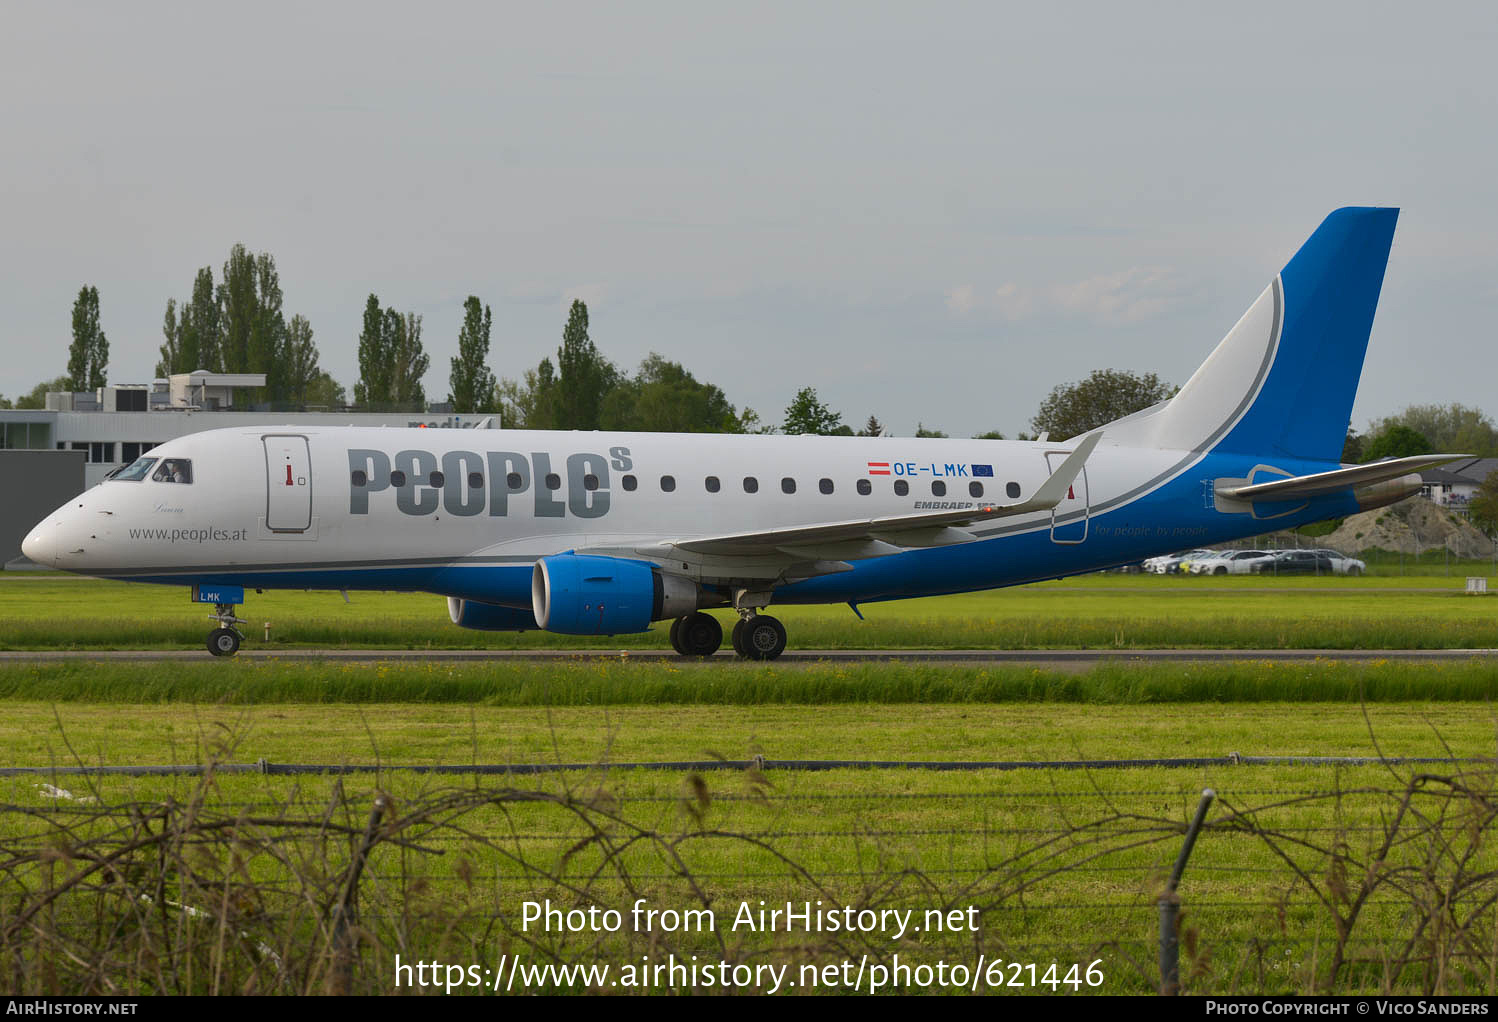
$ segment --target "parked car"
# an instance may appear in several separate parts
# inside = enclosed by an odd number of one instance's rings
[[[1272,552],[1260,550],[1241,550],[1222,553],[1215,557],[1190,561],[1190,573],[1195,574],[1220,575],[1252,573],[1253,566],[1260,561],[1275,556]]]
[[[1269,558],[1254,563],[1253,572],[1260,574],[1274,574],[1278,575],[1307,574],[1330,575],[1335,574],[1332,560],[1323,553],[1311,550],[1288,550],[1280,552]]]
[[[1217,551],[1205,549],[1198,549],[1179,553],[1149,558],[1144,563],[1145,569],[1153,573],[1162,574],[1177,573],[1183,562],[1189,563],[1193,559],[1197,559],[1216,555]]]
[[[1330,549],[1316,549],[1310,552],[1326,556],[1332,563],[1334,573],[1340,575],[1360,576],[1366,572],[1367,565],[1363,560],[1351,557]]]

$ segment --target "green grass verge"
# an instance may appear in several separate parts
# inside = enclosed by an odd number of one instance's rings
[[[637,706],[671,705],[778,706],[1035,703],[1134,705],[1191,703],[1477,701],[1498,698],[1498,669],[1483,659],[1414,666],[1398,662],[1104,663],[1082,674],[1026,667],[904,663],[635,663],[615,661],[424,664],[358,664],[267,660],[211,661],[175,664],[60,661],[0,664],[0,700],[136,704],[468,704],[499,707]]]
[[[1498,614],[1490,601],[1465,595],[1461,579],[1180,579],[1151,576],[1096,575],[1078,579],[966,595],[864,605],[862,622],[844,606],[774,608],[789,630],[793,648],[1121,648],[1180,647],[1270,648],[1485,648],[1498,646]],[[467,631],[450,624],[443,599],[421,594],[355,593],[346,605],[337,594],[276,591],[253,597],[242,611],[248,643],[255,648],[332,647],[371,648],[669,648],[664,623],[645,633],[601,638]],[[0,580],[0,649],[199,648],[211,625],[204,607],[190,605],[182,588],[64,579]]]

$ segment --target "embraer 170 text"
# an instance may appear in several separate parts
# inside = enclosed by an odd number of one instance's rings
[[[420,590],[447,597],[452,621],[466,628],[604,635],[642,631],[670,619],[672,645],[683,655],[711,655],[723,641],[720,624],[703,608],[730,607],[737,615],[731,645],[744,658],[773,659],[786,647],[786,629],[764,610],[773,603],[861,603],[986,589],[1091,571],[1209,542],[1230,540],[1393,503],[1419,489],[1418,470],[1455,457],[1434,455],[1346,468],[1339,462],[1397,217],[1395,209],[1346,207],[1328,216],[1173,398],[1069,441],[1027,441],[373,428],[225,428],[172,440],[54,512],[25,538],[24,553],[40,564],[95,576],[191,586],[194,600],[216,605],[208,649],[226,656],[240,647],[234,610],[247,588]]]

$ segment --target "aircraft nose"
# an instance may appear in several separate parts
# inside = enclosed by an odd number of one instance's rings
[[[34,563],[52,566],[56,565],[58,549],[56,523],[49,518],[32,529],[22,542],[22,553]]]

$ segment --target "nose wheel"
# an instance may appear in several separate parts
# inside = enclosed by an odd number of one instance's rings
[[[216,657],[228,657],[237,654],[241,644],[241,636],[234,626],[245,621],[234,616],[234,604],[215,604],[215,612],[211,617],[220,622],[220,626],[208,634],[206,644],[208,651]]]
[[[226,657],[235,655],[240,648],[241,640],[237,632],[231,628],[221,627],[210,632],[207,638],[207,649],[215,656]]]

